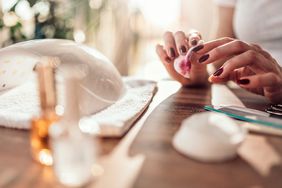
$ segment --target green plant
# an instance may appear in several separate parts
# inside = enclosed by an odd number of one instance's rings
[[[9,34],[8,38],[6,40],[3,45],[7,45],[13,43],[31,39],[55,38],[72,39],[73,37],[73,32],[72,17],[71,12],[65,11],[63,15],[58,11],[60,5],[58,1],[36,0],[26,0],[29,4],[30,8],[33,12],[33,18],[31,18],[33,22],[34,31],[32,35],[28,35],[23,32],[23,28],[24,20],[19,17],[16,13],[16,8],[22,0],[18,0],[7,12],[4,12],[0,20],[0,31],[8,30]],[[41,11],[35,11],[36,7],[41,5],[39,4],[47,6],[49,10],[47,15],[42,15]],[[5,15],[7,20],[10,17],[14,16],[16,21],[11,24],[5,24]]]

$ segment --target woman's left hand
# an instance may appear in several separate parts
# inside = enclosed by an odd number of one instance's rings
[[[238,40],[230,38],[221,38],[204,44],[204,48],[197,53],[202,54],[202,55],[198,60],[199,63],[206,64],[224,62],[224,63],[214,74],[209,77],[209,81],[213,83],[220,83],[225,82],[229,80],[236,82],[239,86],[252,92],[258,94],[262,95],[268,98],[271,102],[278,103],[282,103],[282,69],[276,61],[270,54],[257,45],[253,44],[249,44],[245,42]]]

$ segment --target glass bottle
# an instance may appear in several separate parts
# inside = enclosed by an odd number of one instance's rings
[[[81,79],[74,71],[69,74],[65,75],[65,99],[64,114],[61,120],[53,124],[50,129],[51,143],[54,161],[54,170],[57,177],[61,183],[67,186],[82,186],[86,184],[91,180],[92,176],[91,170],[94,160],[94,139],[89,135],[82,133],[79,127],[80,114],[79,109],[79,84]]]
[[[38,79],[38,85],[40,101],[41,112],[39,117],[36,117],[31,120],[31,132],[30,136],[31,148],[31,153],[34,160],[44,165],[49,166],[53,164],[53,161],[50,149],[49,140],[49,135],[48,131],[51,124],[58,120],[58,117],[55,111],[56,103],[56,94],[55,77],[54,68],[55,70],[54,62],[54,58],[48,57],[43,57],[37,65],[36,68]]]

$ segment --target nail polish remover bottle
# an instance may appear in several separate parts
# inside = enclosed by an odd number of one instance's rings
[[[82,186],[86,184],[90,181],[92,177],[91,170],[94,160],[94,138],[90,137],[90,135],[85,134],[80,131],[79,126],[80,113],[79,112],[79,90],[80,78],[75,73],[70,71],[72,73],[65,75],[65,99],[64,114],[61,120],[50,127],[51,145],[53,154],[54,164],[54,171],[59,181],[63,184],[67,186]]]
[[[54,67],[55,69],[54,63],[57,59],[50,57],[43,57],[37,65],[36,69],[38,77],[38,83],[40,102],[41,112],[38,117],[32,118],[31,123],[30,141],[31,145],[31,152],[33,159],[43,165],[49,166],[52,165],[53,161],[50,149],[49,141],[49,135],[48,131],[50,126],[59,119],[55,111],[56,101],[56,91],[55,82]]]

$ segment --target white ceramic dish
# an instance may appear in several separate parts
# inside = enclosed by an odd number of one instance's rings
[[[244,140],[248,131],[244,127],[238,126],[234,120],[224,115],[213,112],[204,112],[202,113],[195,114],[188,118],[183,121],[181,126],[175,135],[173,139],[173,145],[177,151],[189,157],[200,161],[207,162],[219,162],[234,158],[236,156],[238,147]]]
[[[55,39],[44,39],[42,40],[34,40],[18,43],[5,48],[0,49],[0,91],[13,88],[24,83],[30,79],[34,73],[33,70],[34,67],[41,57],[48,56],[58,57],[62,63],[58,69],[66,64],[71,64],[76,65],[80,64],[87,68],[87,76],[83,79],[81,87],[82,92],[81,108],[84,115],[97,112],[114,103],[123,96],[126,91],[120,75],[119,73],[112,63],[104,56],[96,50],[69,40]]]

